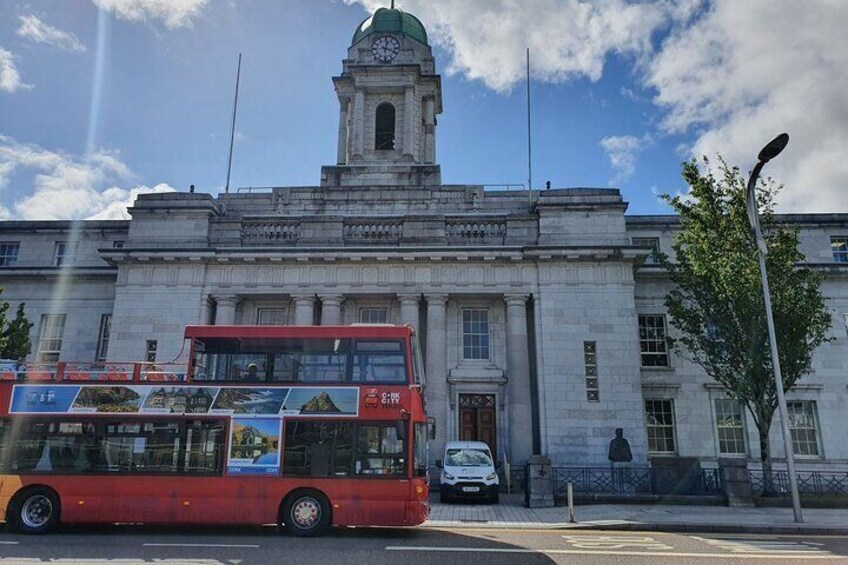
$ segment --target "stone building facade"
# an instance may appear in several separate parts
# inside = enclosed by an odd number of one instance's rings
[[[628,216],[619,190],[578,188],[515,192],[485,190],[481,185],[443,185],[436,157],[436,117],[442,110],[441,88],[425,29],[412,15],[383,8],[357,28],[340,75],[332,79],[340,102],[337,163],[322,168],[320,185],[218,195],[180,193],[140,195],[128,221],[0,222],[0,283],[13,307],[23,301],[33,327],[31,361],[76,361],[185,360],[182,333],[186,324],[348,324],[360,322],[410,323],[417,328],[425,350],[428,410],[437,420],[436,452],[449,439],[482,439],[490,442],[500,458],[519,465],[532,453],[545,453],[561,465],[607,465],[607,448],[616,428],[623,428],[637,464],[647,464],[653,455],[694,456],[709,464],[724,456],[758,459],[758,444],[752,420],[697,368],[666,350],[663,299],[670,283],[651,258],[653,248],[668,250],[677,224],[674,216]],[[848,215],[784,216],[801,228],[802,247],[810,262],[827,274],[825,289],[834,317],[833,340],[817,353],[813,372],[790,396],[801,465],[834,467],[848,463],[848,439],[838,431],[848,402],[848,344],[843,313],[848,312]],[[776,434],[773,446],[780,459],[780,443]]]

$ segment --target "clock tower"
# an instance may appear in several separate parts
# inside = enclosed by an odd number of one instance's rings
[[[340,74],[333,79],[340,106],[338,140],[337,165],[322,168],[322,186],[441,185],[440,167],[436,163],[436,117],[442,110],[440,76],[435,73],[435,63],[425,28],[416,17],[392,7],[379,9],[357,27]]]

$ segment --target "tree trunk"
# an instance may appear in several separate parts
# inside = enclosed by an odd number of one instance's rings
[[[769,496],[774,495],[776,491],[774,484],[770,450],[769,435],[770,425],[766,424],[764,419],[760,419],[758,427],[761,460],[763,476],[763,496]]]

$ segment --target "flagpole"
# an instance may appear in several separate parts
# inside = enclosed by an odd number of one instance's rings
[[[233,109],[231,131],[231,136],[229,150],[227,174],[225,189],[225,193],[229,193],[230,179],[231,175],[232,161],[234,142],[237,109],[240,78],[240,71],[242,56],[239,52],[238,60],[237,75],[235,89],[234,105]]]

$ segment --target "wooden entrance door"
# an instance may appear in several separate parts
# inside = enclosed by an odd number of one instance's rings
[[[459,398],[460,434],[460,440],[467,441],[482,441],[488,444],[496,463],[497,461],[496,407],[495,395],[461,394]]]

